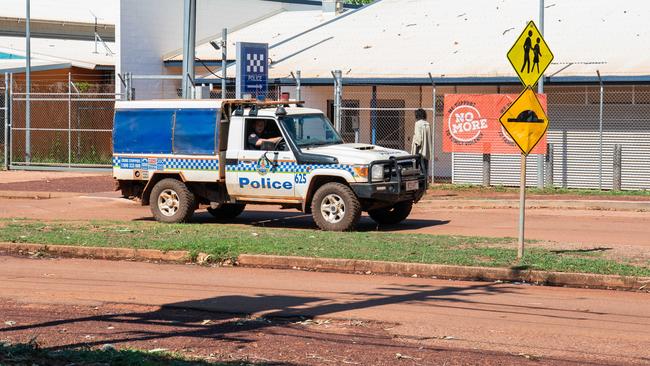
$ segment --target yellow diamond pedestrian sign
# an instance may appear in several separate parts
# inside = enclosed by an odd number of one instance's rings
[[[542,138],[546,132],[549,122],[545,112],[536,95],[530,87],[527,87],[502,115],[500,121],[502,125],[518,146],[524,155],[528,155]]]
[[[534,22],[530,21],[507,54],[507,57],[524,85],[532,87],[538,80],[553,60],[554,56]]]

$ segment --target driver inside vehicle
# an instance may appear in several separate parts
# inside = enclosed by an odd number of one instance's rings
[[[254,120],[254,127],[253,131],[247,138],[247,145],[248,149],[253,150],[262,150],[263,145],[266,141],[272,143],[275,145],[279,143],[282,139],[279,135],[279,130],[275,133],[267,130],[266,125],[266,121],[262,119]]]

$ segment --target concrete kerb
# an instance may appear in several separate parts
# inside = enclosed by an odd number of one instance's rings
[[[528,208],[543,209],[543,208],[554,209],[598,210],[617,211],[650,211],[650,201],[634,201],[612,200],[585,200],[529,199],[526,204]],[[483,209],[488,209],[515,208],[519,207],[519,201],[511,199],[442,199],[438,200],[428,199],[421,202],[433,208],[461,208],[470,209],[474,208]]]
[[[64,245],[30,244],[28,243],[0,243],[0,253],[9,254],[28,255],[32,256],[41,254],[45,254],[64,257],[116,260],[158,261],[163,262],[185,263],[192,261],[192,255],[187,251],[163,251],[152,249],[117,248],[107,247],[88,247]]]
[[[79,196],[84,195],[84,193],[60,192],[52,192],[30,191],[12,191],[0,190],[0,198],[9,199],[44,199],[63,198]]]
[[[430,277],[445,279],[487,281],[522,282],[543,285],[610,289],[641,290],[650,289],[650,278],[625,276],[576,273],[552,272],[506,268],[476,267],[413,263],[389,262],[361,260],[295,257],[241,254],[238,258],[238,264],[244,266],[271,268],[298,269],[354,273],[366,273],[407,276]]]
[[[362,260],[241,254],[236,261],[238,266],[283,269],[294,269],[333,272],[412,276],[444,279],[486,281],[521,282],[542,285],[644,291],[650,291],[650,278],[626,276],[577,273],[549,272],[523,269],[457,266],[430,264],[390,262]],[[90,247],[20,243],[0,243],[0,254],[28,255],[32,256],[42,254],[65,257],[116,260],[126,260],[180,263],[196,262],[201,264],[210,262],[210,255],[201,253],[193,257],[189,251],[163,251],[152,249],[145,249]]]

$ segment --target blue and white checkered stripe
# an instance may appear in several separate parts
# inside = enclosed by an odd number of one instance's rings
[[[176,170],[208,170],[213,171],[219,169],[218,159],[182,158],[172,157],[174,158],[159,157],[155,158],[143,157],[135,157],[113,156],[113,166],[117,168],[128,169],[159,170],[171,169]],[[334,169],[347,171],[354,176],[355,174],[351,165],[339,164],[298,164],[295,162],[278,162],[276,167],[268,166],[272,173],[307,174],[316,169]],[[249,163],[239,162],[235,165],[227,165],[226,170],[232,172],[258,172],[258,163]]]
[[[350,174],[354,175],[354,171],[351,165],[337,164],[298,164],[295,162],[278,162],[276,167],[270,167],[272,173],[280,173],[307,174],[316,169],[335,169],[348,171]],[[258,163],[250,163],[238,162],[238,164],[227,165],[226,167],[227,171],[236,172],[258,172]]]
[[[214,159],[187,159],[171,158],[163,159],[164,163],[165,169],[180,169],[203,170],[218,170],[218,160]]]

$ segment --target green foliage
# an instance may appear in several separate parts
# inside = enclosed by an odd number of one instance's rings
[[[80,366],[101,365],[128,366],[132,365],[155,366],[224,366],[229,365],[233,366],[254,365],[247,362],[220,362],[216,363],[190,359],[179,354],[166,352],[152,352],[130,349],[101,351],[86,348],[80,349],[73,349],[51,350],[40,348],[37,343],[31,342],[27,344],[12,345],[0,343],[0,365],[76,365]]]
[[[496,267],[524,266],[529,269],[555,271],[642,276],[650,276],[650,267],[603,258],[602,252],[554,252],[547,249],[531,247],[522,262],[516,259],[516,240],[512,238],[494,238],[462,236],[416,234],[398,234],[382,232],[348,232],[344,233],[294,229],[290,230],[222,224],[163,224],[152,222],[97,222],[85,223],[43,222],[5,219],[0,221],[0,241],[87,246],[159,249],[164,251],[177,250],[187,250],[195,256],[201,252],[209,254],[217,261],[236,258],[240,254],[258,254],[371,260],[403,262]]]

